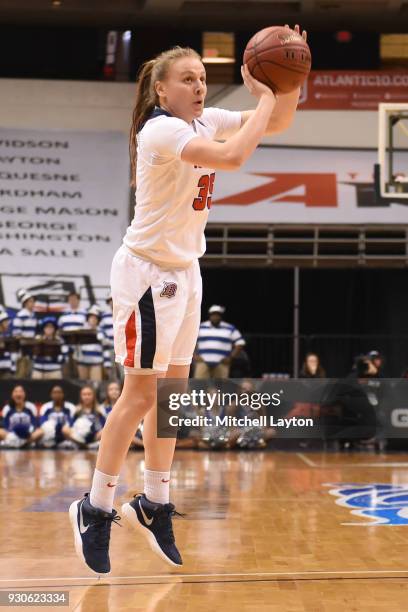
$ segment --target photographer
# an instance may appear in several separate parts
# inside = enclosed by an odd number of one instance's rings
[[[380,417],[380,382],[376,379],[377,369],[366,355],[360,355],[355,358],[352,370],[348,377],[333,384],[328,385],[325,397],[322,403],[322,420],[325,431],[326,440],[335,441],[340,448],[351,449],[374,443],[378,421]]]

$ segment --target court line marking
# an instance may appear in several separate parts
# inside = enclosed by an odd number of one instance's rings
[[[401,468],[408,468],[408,462],[383,462],[361,463],[335,463],[319,464],[315,462],[303,453],[296,453],[297,456],[306,464],[310,467],[322,469],[326,469],[346,467],[357,468],[382,468],[386,467]]]
[[[317,467],[319,466],[308,457],[302,453],[299,453],[301,452],[295,454],[305,463],[310,467]]]
[[[408,569],[402,570],[388,569],[390,570],[323,570],[280,572],[219,573],[187,574],[137,575],[129,576],[107,576],[105,580],[135,580],[168,579],[199,578],[261,577],[290,577],[297,576],[300,580],[302,576],[308,576],[312,577],[337,575],[339,579],[345,576],[356,576],[360,577],[384,575],[384,577],[394,574],[405,574],[408,578]],[[1,583],[21,582],[68,581],[93,581],[100,584],[103,577],[96,578],[92,576],[85,577],[81,576],[65,576],[63,577],[24,578],[0,579]]]
[[[408,463],[404,463],[346,463],[320,464],[316,464],[312,467],[323,469],[339,468],[343,467],[352,468],[383,468],[387,467],[398,468],[408,468]]]

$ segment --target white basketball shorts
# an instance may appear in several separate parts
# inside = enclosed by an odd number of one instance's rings
[[[115,361],[124,366],[127,374],[152,374],[158,371],[165,372],[170,364],[179,365],[190,365],[198,335],[201,315],[202,281],[198,260],[194,261],[187,269],[164,269],[133,254],[123,244],[114,256],[111,271],[111,284],[113,307]]]

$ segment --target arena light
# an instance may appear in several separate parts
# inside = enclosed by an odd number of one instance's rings
[[[212,64],[230,64],[235,63],[235,59],[231,58],[223,57],[203,57],[202,59],[203,63]]]
[[[131,39],[132,35],[131,31],[128,30],[123,32],[122,37],[123,42],[129,42]]]
[[[228,32],[203,32],[202,39],[202,61],[206,64],[231,64],[235,63],[235,37],[234,33]]]

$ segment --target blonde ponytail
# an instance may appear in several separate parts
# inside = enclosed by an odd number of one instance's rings
[[[136,136],[153,111],[155,106],[159,104],[158,96],[155,90],[155,82],[165,79],[168,69],[171,63],[176,60],[183,57],[194,57],[201,60],[200,55],[191,48],[175,47],[163,52],[155,58],[143,64],[138,74],[137,83],[136,101],[132,116],[132,122],[129,141],[129,150],[131,169],[131,186],[136,187],[137,144]]]

